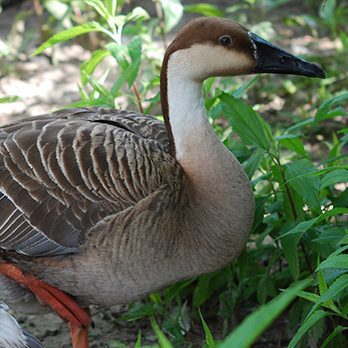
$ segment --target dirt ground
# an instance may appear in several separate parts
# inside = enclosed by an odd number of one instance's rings
[[[46,55],[42,55],[32,58],[24,55],[11,65],[11,71],[3,71],[0,66],[0,97],[7,95],[17,95],[22,98],[14,103],[0,104],[0,126],[23,117],[46,113],[73,102],[79,100],[78,85],[80,78],[79,66],[81,62],[89,56],[89,52],[76,44],[71,44],[67,46],[58,46],[55,53],[59,64],[53,65]],[[149,344],[155,343],[156,339],[147,319],[135,322],[127,322],[119,319],[121,313],[125,311],[126,307],[115,306],[109,309],[101,309],[94,306],[91,310],[95,326],[91,331],[91,348],[134,346],[139,330],[141,330],[144,343]],[[29,331],[41,340],[45,347],[54,348],[70,347],[70,340],[67,326],[54,314],[48,314],[37,317],[16,314],[17,320]],[[255,347],[283,347],[280,331],[284,333],[285,322],[280,321],[275,326],[271,339],[261,339]],[[2,39],[6,38],[18,8],[8,8],[0,16],[0,35]],[[308,36],[294,38],[289,44],[294,53],[306,53],[311,43],[311,38]],[[193,329],[191,334],[196,346],[202,346],[203,334],[200,329]],[[279,23],[279,30],[287,30],[281,22],[281,15],[272,14],[275,24]],[[288,11],[296,12],[298,1],[292,1],[287,9],[283,9],[284,13]],[[334,43],[321,38],[321,48],[333,48]],[[25,9],[31,6],[33,2],[29,1],[20,6]],[[217,1],[223,6],[236,1]],[[34,47],[35,40],[27,48],[31,51]],[[34,27],[36,23],[34,18],[29,20]],[[148,6],[153,6],[151,1]]]

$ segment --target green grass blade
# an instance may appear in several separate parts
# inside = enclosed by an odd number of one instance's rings
[[[136,343],[134,347],[135,348],[141,348],[141,332],[139,331]]]
[[[81,78],[82,84],[85,86],[87,84],[89,75],[92,75],[97,66],[101,63],[106,56],[110,55],[110,52],[104,49],[97,49],[99,50],[94,51],[92,55],[89,59],[82,63],[80,68],[81,74]]]
[[[348,327],[337,326],[334,330],[324,341],[320,348],[326,348],[333,339],[339,334],[344,331],[348,330]]]
[[[316,323],[323,318],[329,315],[330,314],[326,312],[321,310],[316,310],[311,316],[306,319],[290,342],[288,346],[288,348],[295,348],[298,343],[304,334]]]
[[[298,293],[312,283],[312,279],[307,279],[295,283],[286,290],[277,296],[270,302],[262,306],[246,318],[225,340],[218,348],[243,348],[250,347],[251,345],[269,326],[285,309],[296,297]]]
[[[317,270],[320,270],[330,268],[339,268],[348,269],[348,255],[344,254],[345,255],[340,255],[330,256],[320,264],[317,268]]]
[[[339,298],[339,296],[348,286],[348,274],[343,274],[334,281],[333,283],[324,294],[320,296],[320,297],[313,307],[309,314],[307,318],[312,315],[312,314],[317,308],[323,304],[331,303],[329,301]],[[334,306],[333,310],[336,311],[336,307]]]
[[[200,309],[199,308],[199,313],[202,324],[204,329],[205,335],[205,339],[208,347],[211,348],[215,348],[216,346],[213,336],[209,328],[209,327],[205,321],[201,313]]]
[[[175,348],[161,330],[158,325],[156,321],[153,317],[150,318],[151,324],[151,325],[158,339],[160,347],[163,348]]]
[[[260,75],[256,75],[244,83],[234,91],[232,95],[233,95],[234,98],[239,98],[255,83],[260,77]]]

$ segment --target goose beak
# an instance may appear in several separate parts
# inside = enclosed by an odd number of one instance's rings
[[[256,65],[254,69],[254,73],[264,73],[287,74],[324,78],[326,77],[324,70],[318,65],[308,62],[289,53],[277,47],[253,33],[249,31],[249,36],[253,43],[255,49]]]

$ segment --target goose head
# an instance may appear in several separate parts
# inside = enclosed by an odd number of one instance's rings
[[[317,65],[310,63],[283,50],[258,36],[241,25],[230,20],[212,17],[204,18],[193,19],[179,31],[167,50],[164,60],[165,69],[169,62],[173,62],[172,66],[176,66],[178,71],[175,73],[195,81],[201,81],[212,76],[227,76],[262,73],[290,74],[324,78],[326,73]]]

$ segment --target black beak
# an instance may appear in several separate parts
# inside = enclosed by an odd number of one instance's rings
[[[256,73],[269,73],[284,74],[301,75],[311,77],[325,78],[325,73],[321,67],[315,64],[313,64],[295,56],[275,46],[250,31],[249,35],[252,41],[255,50],[256,64],[254,71]]]

